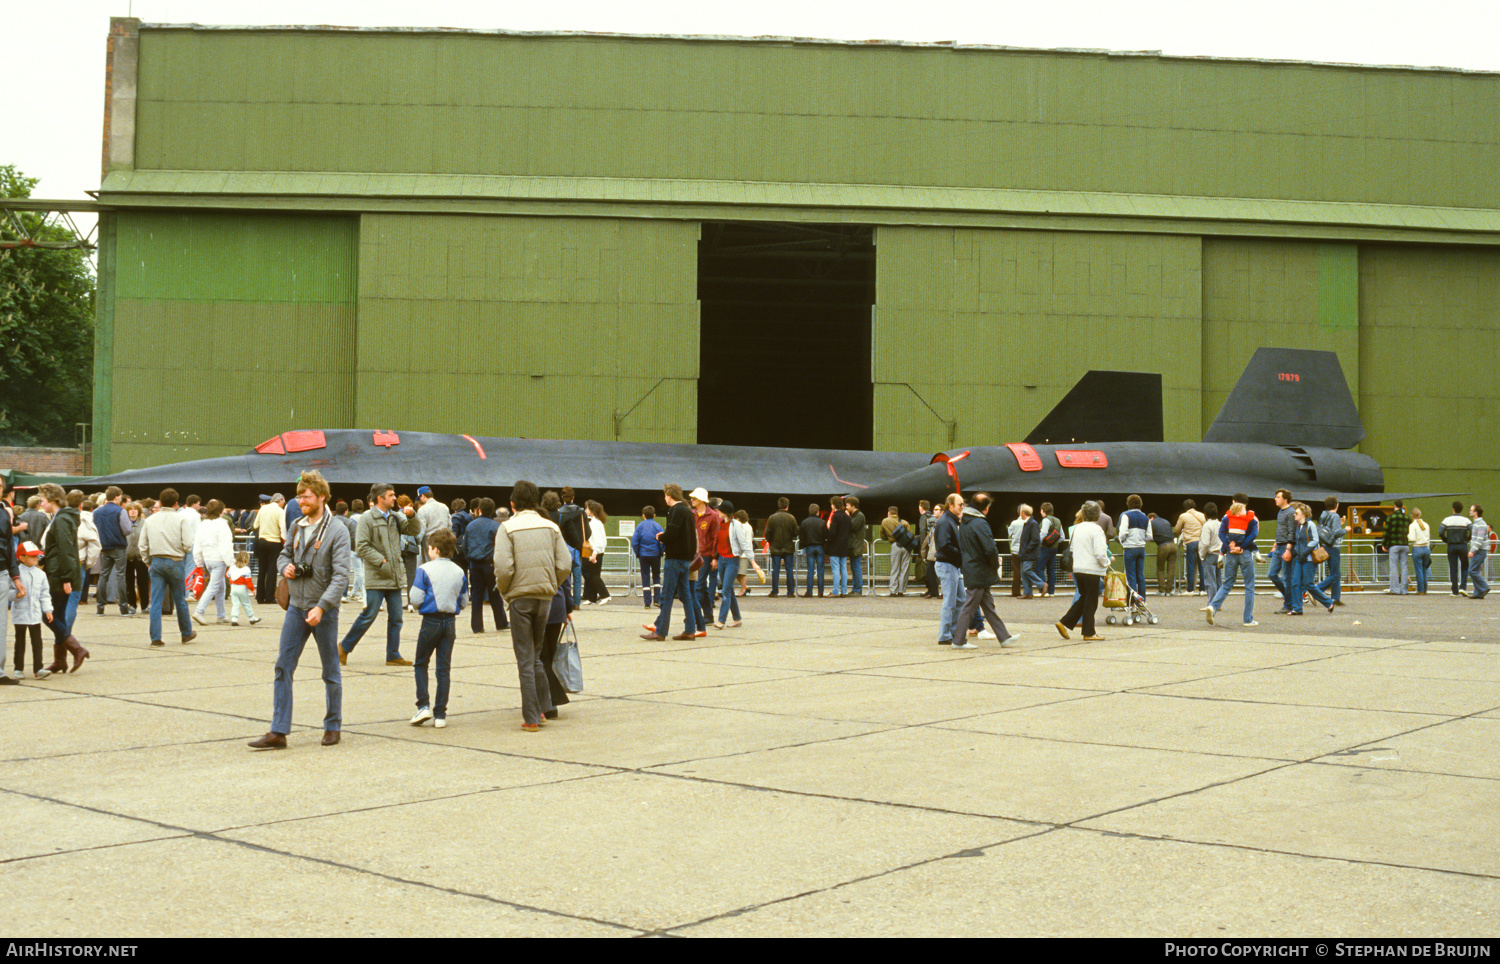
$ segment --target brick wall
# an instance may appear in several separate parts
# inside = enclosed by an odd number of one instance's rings
[[[65,475],[80,476],[89,474],[85,466],[84,452],[77,448],[0,447],[0,467],[12,469],[19,472],[35,475]]]

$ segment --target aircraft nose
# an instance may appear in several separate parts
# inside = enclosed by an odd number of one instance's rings
[[[958,490],[958,477],[954,471],[955,467],[946,462],[936,462],[882,483],[857,493],[863,502],[899,504],[922,499],[937,501]]]

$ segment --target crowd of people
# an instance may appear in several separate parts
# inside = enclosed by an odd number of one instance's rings
[[[290,727],[293,673],[310,636],[317,644],[325,687],[324,746],[340,742],[342,667],[385,609],[387,666],[414,666],[416,725],[446,726],[456,619],[468,605],[472,633],[483,634],[486,605],[497,630],[509,630],[517,662],[524,730],[536,732],[569,698],[552,665],[563,629],[577,607],[611,602],[603,571],[608,515],[597,500],[577,506],[572,488],[542,493],[530,482],[517,482],[506,508],[487,498],[440,503],[427,485],[412,499],[384,483],[370,487],[368,501],[336,502],[319,473],[306,472],[290,503],[279,493],[261,496],[259,509],[236,510],[167,488],[155,499],[130,499],[116,486],[91,495],[46,484],[19,509],[8,487],[0,504],[0,609],[16,627],[12,673],[0,666],[0,685],[18,684],[30,649],[32,679],[78,670],[91,655],[72,630],[97,573],[96,613],[147,614],[150,646],[163,647],[163,616],[175,616],[181,644],[193,643],[209,616],[236,626],[261,623],[255,604],[285,609],[274,673],[272,728],[251,747],[284,748]],[[1256,560],[1262,543],[1270,544],[1268,577],[1281,601],[1277,614],[1302,616],[1306,599],[1331,611],[1342,604],[1344,528],[1337,498],[1327,497],[1320,514],[1280,489],[1274,533],[1267,539],[1245,493],[1235,494],[1222,517],[1216,504],[1187,500],[1175,524],[1144,510],[1140,496],[1131,495],[1116,523],[1097,499],[1083,503],[1066,529],[1050,503],[1020,505],[1007,527],[1013,597],[1054,597],[1060,570],[1072,573],[1072,603],[1055,624],[1061,636],[1100,640],[1094,618],[1118,543],[1128,595],[1144,599],[1146,544],[1156,544],[1158,593],[1174,592],[1179,551],[1185,559],[1186,592],[1209,597],[1202,610],[1213,625],[1232,590],[1243,587],[1243,625],[1255,626]],[[689,641],[741,625],[747,571],[765,582],[748,513],[726,500],[668,483],[664,524],[648,504],[628,540],[641,574],[643,605],[657,616],[642,626],[644,639]],[[890,553],[889,596],[904,596],[912,576],[941,600],[938,643],[974,649],[970,637],[1016,643],[993,604],[1002,569],[989,494],[954,494],[936,506],[922,500],[914,526],[892,505],[877,530]],[[786,497],[765,523],[759,542],[769,560],[771,598],[863,594],[872,531],[855,496],[835,496],[797,520]],[[1447,549],[1453,593],[1484,598],[1490,533],[1480,505],[1456,502],[1435,537]],[[1418,511],[1397,500],[1381,537],[1393,594],[1406,594],[1411,563],[1419,594],[1428,589],[1433,533]],[[413,660],[401,655],[405,613],[421,615]],[[341,638],[337,627],[341,602],[359,603],[359,615]],[[683,604],[683,630],[673,635],[670,622],[676,603]],[[51,659],[44,667],[43,627],[54,637]],[[435,662],[435,694],[428,689],[428,667]]]

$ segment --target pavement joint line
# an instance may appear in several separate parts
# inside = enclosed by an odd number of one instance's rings
[[[144,817],[115,812],[83,804],[76,804],[24,791],[4,790],[9,793],[40,801],[173,831],[171,836],[139,841],[127,841],[114,844],[0,860],[0,864],[57,857],[82,852],[107,850],[188,838],[233,846],[295,860],[312,863],[405,885],[418,887],[454,896],[467,897],[519,910],[572,920],[577,920],[642,934],[641,928],[623,923],[506,900],[491,895],[466,891],[343,863],[329,859],[280,849],[220,835],[223,831],[197,831]]]
[[[751,792],[780,794],[804,798],[858,804],[941,815],[974,818],[991,821],[998,821],[1030,827],[1059,828],[1068,824],[1042,820],[944,808],[895,800],[884,800],[817,792],[792,788],[760,785],[687,773],[676,773],[643,769],[639,771],[642,775],[735,788]],[[654,766],[676,766],[681,764],[671,763]]]
[[[1204,840],[1174,837],[1130,831],[1120,831],[1070,824],[1057,829],[1068,830],[1199,847],[1220,848],[1249,852],[1293,857],[1315,861],[1329,861],[1348,864],[1391,868],[1449,875],[1484,880],[1500,880],[1500,874],[1483,873],[1452,868],[1399,863],[1357,857],[1310,853],[1222,841]]]
[[[1438,716],[1443,718],[1440,722],[1467,717],[1427,711],[1396,709],[1368,709],[1370,708],[1307,703],[1285,703],[1262,700],[1253,700],[1237,697],[1182,693],[1154,692],[1148,689],[1137,689],[1128,691],[1118,691],[1132,695],[1148,696],[1172,699],[1232,703],[1254,706],[1277,706],[1301,709],[1329,709],[1365,712],[1386,713],[1395,715]],[[1492,710],[1481,710],[1472,715],[1478,715]],[[1158,684],[1166,687],[1178,684]]]
[[[1267,774],[1294,767],[1309,765],[1340,766],[1350,768],[1348,764],[1332,764],[1323,759],[1331,754],[1326,753],[1297,760],[1287,761],[1278,766],[1274,766],[1254,772],[1209,783],[1197,788],[1183,790],[1156,798],[1142,801],[1099,813],[1091,816],[1083,817],[1058,825],[1061,826],[1074,827],[1082,821],[1098,819],[1181,797],[1238,783],[1263,776]],[[1412,732],[1451,721],[1439,721],[1407,732]],[[1386,768],[1374,768],[1365,765],[1363,769],[1371,769],[1384,773]],[[1365,741],[1365,743],[1357,744],[1344,749],[1349,749],[1365,745],[1373,741]],[[1270,848],[1261,848],[1273,852],[1284,852],[1271,850]],[[1368,861],[1372,863],[1386,863],[1377,861]],[[1382,740],[1394,737],[1381,737]],[[1404,772],[1399,770],[1394,770],[1390,772]],[[1402,866],[1404,865],[1390,864],[1392,866]],[[1479,778],[1492,780],[1495,778]],[[1477,875],[1473,876],[1491,876],[1491,875]],[[1395,735],[1406,735],[1403,733]],[[1336,753],[1341,751],[1330,751]]]
[[[721,920],[743,916],[776,905],[832,892],[851,886],[947,860],[984,856],[986,851],[1020,841],[1034,839],[1054,832],[1059,828],[1048,826],[1034,833],[935,856],[840,881],[821,887],[764,901],[706,917],[698,920],[661,929],[654,933],[669,934],[674,931],[684,930]]]
[[[1360,763],[1354,760],[1347,762],[1319,758],[1311,761],[1306,761],[1308,765],[1338,767],[1348,769],[1361,769],[1369,772],[1388,773],[1400,773],[1445,776],[1461,780],[1475,780],[1493,782],[1500,782],[1500,777],[1475,774],[1452,773],[1447,771],[1430,770],[1407,767],[1376,766],[1371,763]]]
[[[600,767],[608,772],[578,774],[557,778],[504,786],[492,786],[416,799],[397,801],[323,813],[310,813],[253,823],[221,827],[214,830],[199,832],[211,835],[232,833],[304,822],[391,810],[493,794],[546,787],[632,773],[621,768]]]

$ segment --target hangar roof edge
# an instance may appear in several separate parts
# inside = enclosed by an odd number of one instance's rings
[[[1455,74],[1477,76],[1500,76],[1500,71],[1432,65],[1366,64],[1348,62],[1174,54],[1166,54],[1159,50],[1114,50],[1102,48],[1041,48],[961,43],[954,41],[912,41],[881,39],[857,40],[769,35],[756,36],[673,34],[640,34],[582,31],[522,31],[499,28],[482,28],[312,25],[210,25],[194,23],[142,23],[138,27],[142,30],[179,30],[213,32],[307,32],[524,37],[648,41],[673,41],[758,44],[790,44],[863,48],[904,48],[1082,56],[1157,58],[1162,60],[1257,65],[1314,67],[1378,71],[1405,71],[1429,74]]]

